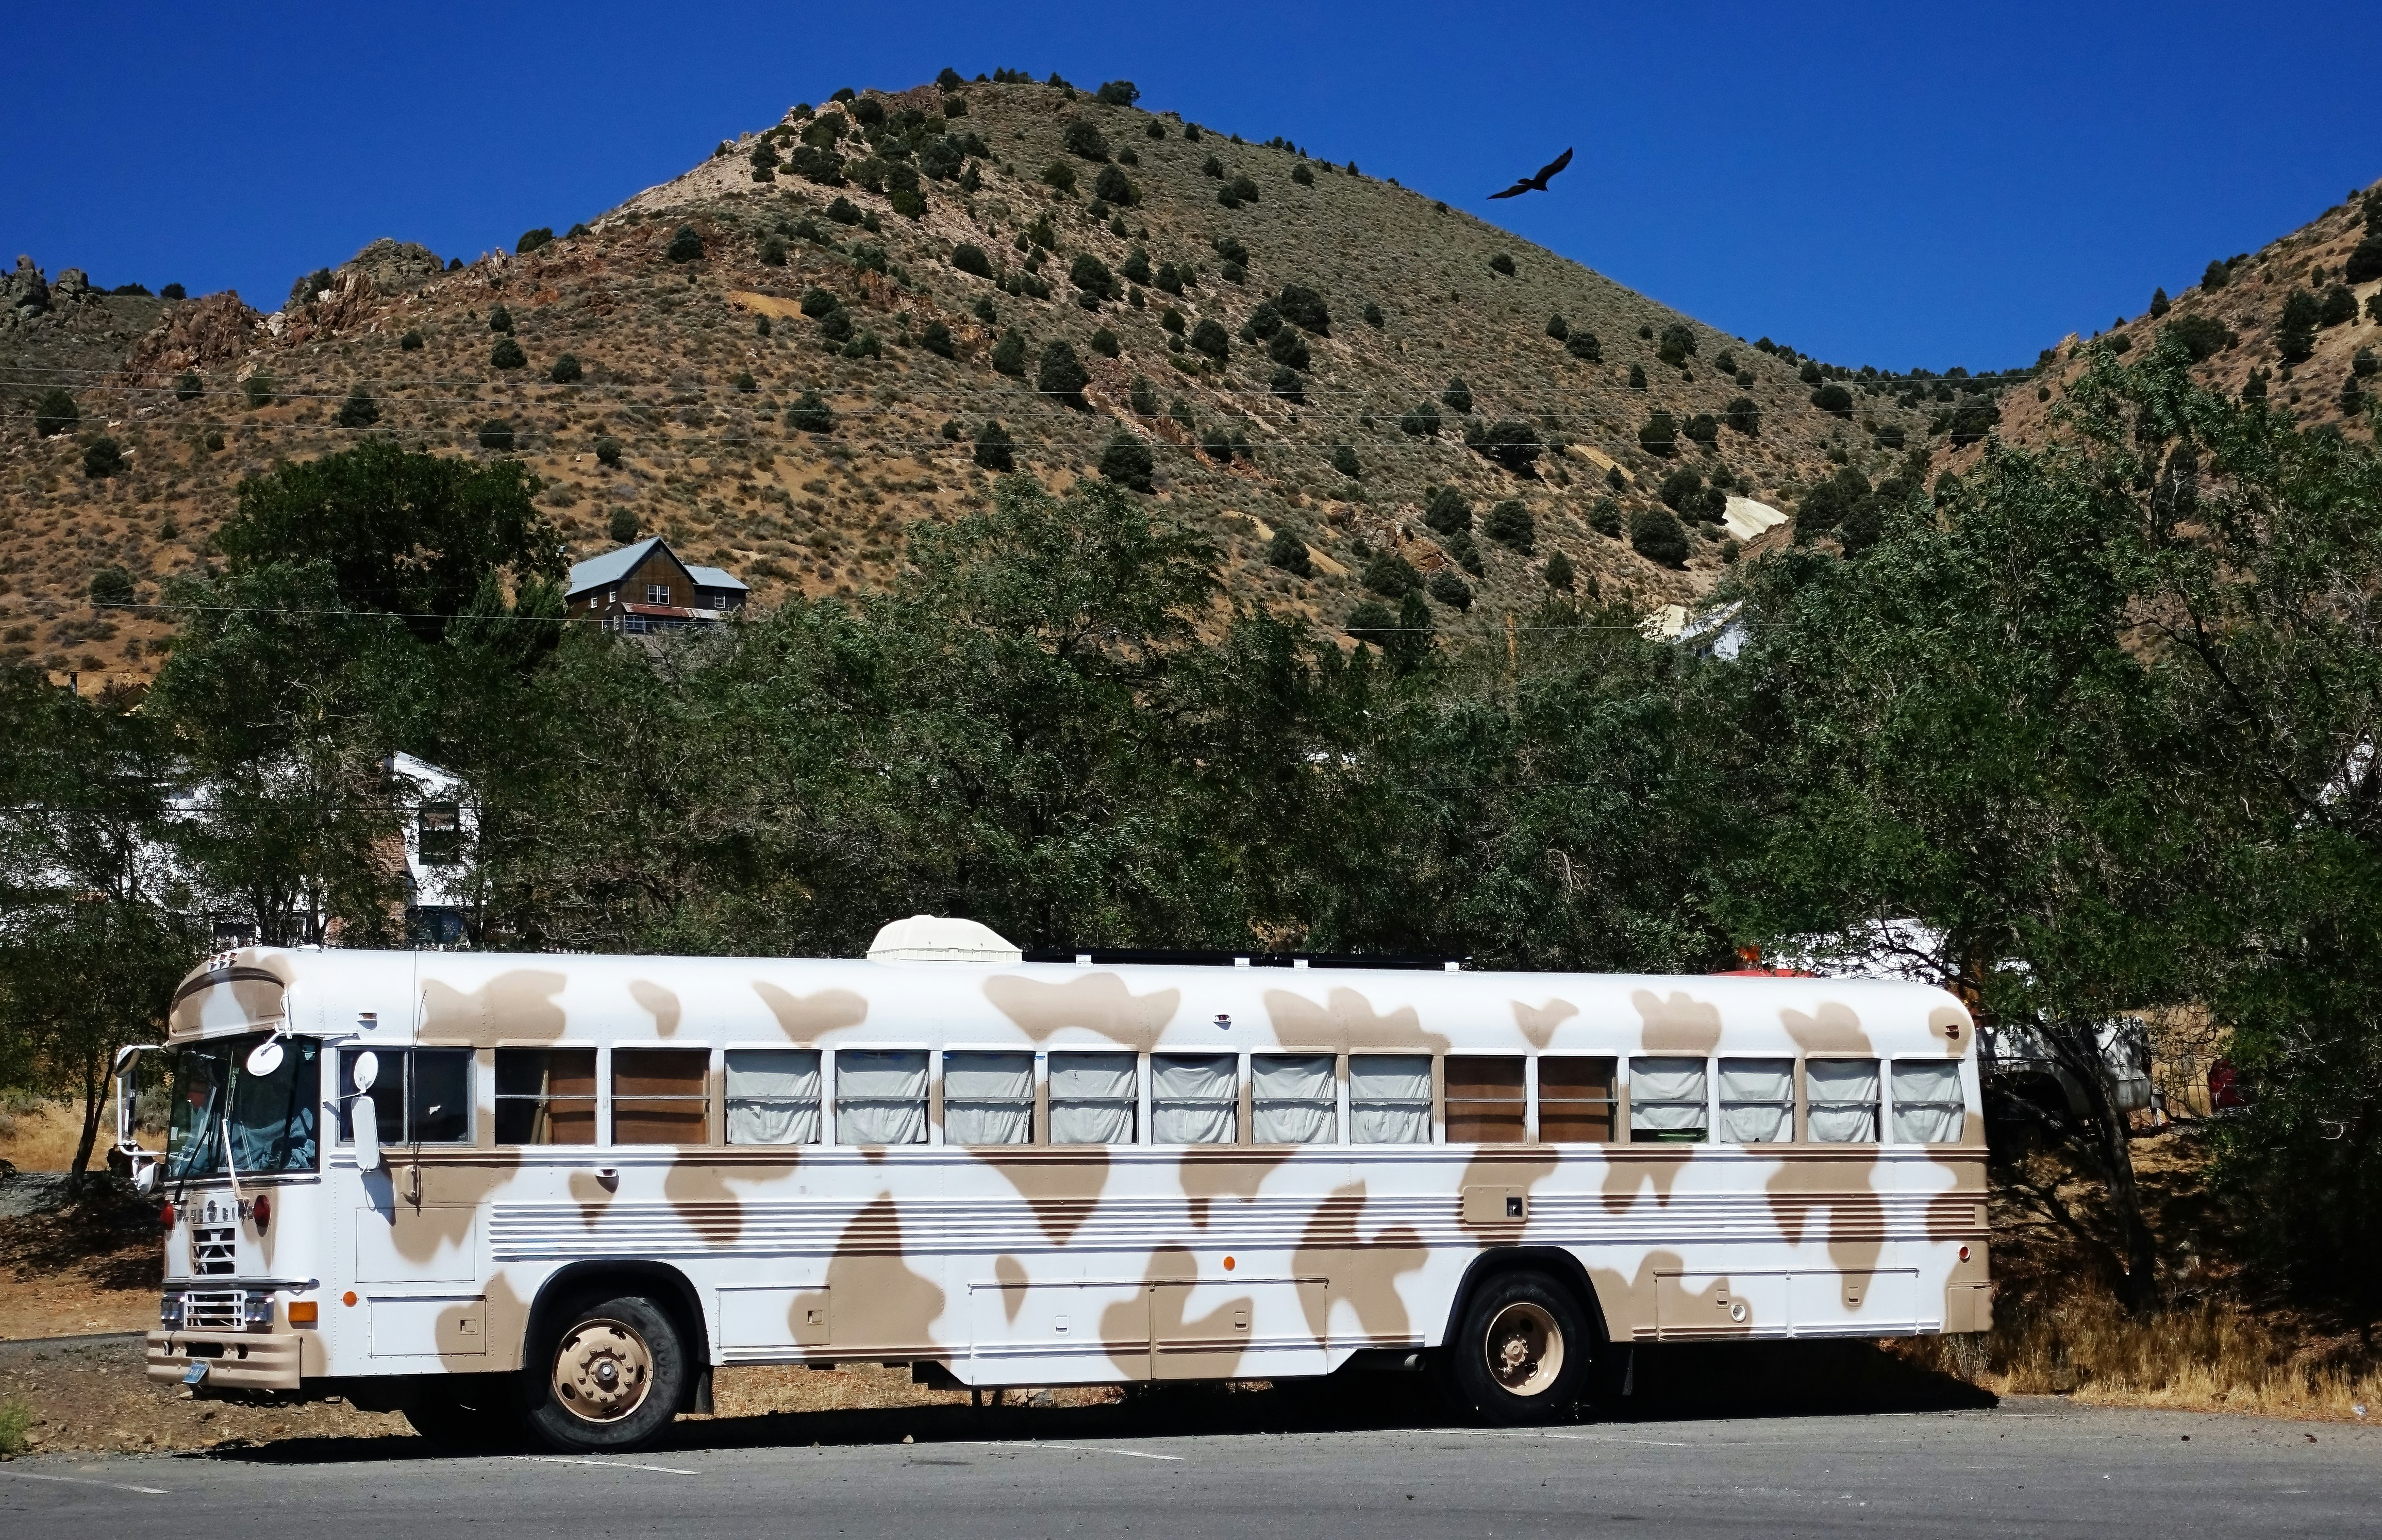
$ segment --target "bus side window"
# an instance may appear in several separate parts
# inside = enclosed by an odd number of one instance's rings
[[[1431,1141],[1431,1074],[1428,1055],[1352,1055],[1349,1061],[1350,1143],[1429,1144]]]
[[[1028,1052],[947,1052],[944,1057],[944,1143],[954,1145],[1026,1144],[1033,1142],[1034,1055]]]
[[[1722,1143],[1752,1143],[1792,1141],[1794,1133],[1794,1060],[1790,1057],[1724,1058],[1719,1061],[1720,1138]]]
[[[849,1145],[874,1146],[926,1143],[927,1124],[927,1056],[924,1050],[838,1050],[835,1062],[837,1143]]]
[[[614,1144],[699,1144],[708,1143],[708,1049],[697,1048],[616,1048],[612,1054],[613,1141]]]
[[[1957,1143],[1963,1135],[1966,1106],[1959,1082],[1959,1061],[1945,1059],[1901,1059],[1893,1061],[1892,1084],[1894,1138],[1897,1143]]]
[[[1091,1145],[1105,1144],[1128,1145],[1136,1143],[1138,1096],[1136,1056],[1129,1052],[1053,1052],[1049,1057],[1049,1141],[1054,1144]]]
[[[1707,1060],[1698,1057],[1640,1057],[1630,1060],[1629,1100],[1632,1142],[1672,1143],[1703,1143],[1708,1135]]]
[[[408,1143],[405,1129],[406,1051],[400,1049],[376,1051],[379,1069],[374,1086],[365,1095],[374,1103],[375,1135],[383,1145]],[[362,1049],[350,1048],[340,1052],[338,1081],[338,1139],[343,1143],[353,1142],[353,1106],[358,1095],[354,1083],[354,1065]]]
[[[1525,1141],[1527,1105],[1524,1058],[1517,1057],[1450,1056],[1445,1059],[1447,1142],[1451,1143],[1519,1143]]]
[[[1252,1143],[1272,1144],[1337,1142],[1337,1091],[1334,1055],[1252,1055]]]
[[[1614,1138],[1615,1060],[1612,1057],[1541,1057],[1539,1062],[1539,1128],[1541,1143],[1606,1143]]]
[[[495,1051],[497,1139],[498,1144],[593,1144],[596,1137],[596,1051],[592,1048],[499,1048]]]
[[[1879,1068],[1877,1059],[1816,1058],[1806,1060],[1807,1111],[1811,1140],[1828,1143],[1876,1143],[1879,1137]]]
[[[1238,1138],[1237,1064],[1234,1055],[1151,1055],[1151,1142],[1156,1144],[1234,1143]]]
[[[727,1143],[733,1144],[814,1144],[820,1141],[820,1054],[816,1050],[770,1049],[767,1050],[730,1050],[726,1055]]]

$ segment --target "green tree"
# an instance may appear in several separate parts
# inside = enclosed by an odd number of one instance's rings
[[[608,536],[615,546],[626,545],[636,541],[640,532],[639,521],[634,511],[627,507],[618,507],[610,514],[608,523]]]
[[[1006,430],[996,421],[988,421],[975,437],[972,457],[975,464],[983,469],[1004,473],[1014,471],[1013,445]]]
[[[526,355],[519,342],[510,336],[498,336],[490,352],[490,367],[501,371],[509,371],[524,367],[527,361]]]
[[[1358,458],[1351,446],[1344,443],[1334,446],[1331,458],[1332,467],[1340,474],[1353,480],[1361,478],[1363,472]]]
[[[1528,422],[1516,420],[1500,420],[1489,425],[1477,448],[1508,471],[1519,475],[1529,472],[1541,453],[1541,446],[1534,430]]]
[[[1025,372],[1026,354],[1026,343],[1023,334],[1011,327],[996,343],[990,353],[990,362],[998,373],[1013,377],[1022,377]]]
[[[2295,288],[2289,293],[2282,307],[2274,336],[2280,358],[2287,364],[2303,361],[2313,356],[2314,333],[2321,312],[2319,301],[2306,291]]]
[[[673,236],[665,251],[666,259],[674,263],[685,263],[700,260],[706,255],[705,245],[701,235],[690,225],[681,225]]]
[[[1037,378],[1038,390],[1046,397],[1080,409],[1088,408],[1081,393],[1090,382],[1090,374],[1069,344],[1062,339],[1054,339],[1044,346],[1038,361]]]
[[[817,390],[805,389],[785,410],[785,423],[790,430],[822,434],[833,433],[835,426],[834,412]]]
[[[1268,565],[1303,579],[1312,578],[1314,572],[1308,545],[1296,533],[1285,528],[1276,532],[1269,544],[1266,556]]]
[[[1188,339],[1189,346],[1220,364],[1228,362],[1231,340],[1223,328],[1214,318],[1203,318],[1194,326]]]
[[[1543,578],[1551,589],[1565,593],[1573,592],[1577,583],[1573,565],[1565,552],[1558,550],[1551,555],[1543,568]]]
[[[1451,379],[1441,394],[1440,400],[1450,409],[1460,414],[1469,413],[1473,409],[1473,398],[1471,391],[1460,376]]]
[[[39,397],[34,408],[33,422],[37,436],[47,437],[74,432],[79,424],[79,409],[73,397],[63,388],[52,387]]]
[[[1677,451],[1678,434],[1676,422],[1667,411],[1659,409],[1651,413],[1648,422],[1637,432],[1640,446],[1646,453],[1661,458],[1671,458]]]
[[[1428,584],[1430,597],[1461,613],[1468,611],[1474,597],[1472,589],[1455,571],[1443,568],[1432,575]]]
[[[1508,498],[1492,505],[1482,519],[1481,530],[1490,539],[1526,556],[1533,553],[1535,538],[1535,518],[1520,500]]]
[[[82,467],[85,476],[92,479],[107,479],[123,473],[127,468],[127,460],[119,442],[111,435],[102,434],[92,438],[85,447],[82,458]]]
[[[361,384],[352,388],[337,415],[336,422],[343,428],[357,429],[370,426],[377,422],[380,414],[376,403],[371,395]]]
[[[1676,568],[1685,566],[1688,550],[1685,530],[1677,518],[1666,509],[1659,507],[1639,508],[1632,517],[1629,524],[1631,547],[1641,556],[1663,566]]]
[[[1147,494],[1153,492],[1154,457],[1149,446],[1136,435],[1120,427],[1111,436],[1102,455],[1099,467],[1100,474],[1109,481],[1134,491]]]

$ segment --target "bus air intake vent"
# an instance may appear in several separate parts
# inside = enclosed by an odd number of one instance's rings
[[[228,1276],[236,1271],[234,1254],[236,1226],[203,1228],[194,1226],[191,1231],[191,1270],[194,1277]]]

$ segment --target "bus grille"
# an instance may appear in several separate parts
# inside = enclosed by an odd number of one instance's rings
[[[183,1297],[183,1326],[190,1329],[239,1329],[252,1324],[252,1303],[262,1299],[246,1290],[189,1291]]]
[[[236,1227],[201,1228],[194,1226],[191,1231],[192,1276],[227,1276],[236,1272],[234,1255]]]

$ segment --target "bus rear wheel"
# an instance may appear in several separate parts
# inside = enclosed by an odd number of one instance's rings
[[[1445,1348],[1444,1381],[1461,1408],[1494,1424],[1521,1424],[1547,1420],[1576,1400],[1592,1353],[1587,1317],[1572,1290],[1546,1274],[1535,1271],[1515,1271],[1498,1274],[1480,1285],[1468,1301],[1458,1329]]]
[[[530,1425],[546,1442],[566,1452],[620,1451],[642,1448],[658,1436],[671,1423],[689,1386],[685,1351],[671,1315],[649,1298],[630,1295],[593,1301],[573,1313],[551,1346],[529,1417]]]

